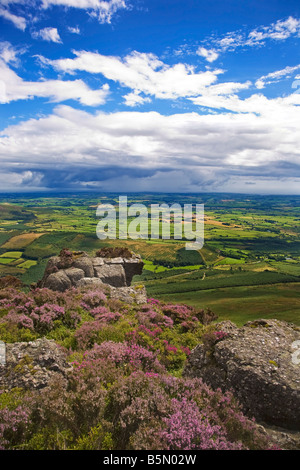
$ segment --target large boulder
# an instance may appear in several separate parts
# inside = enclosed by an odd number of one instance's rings
[[[38,283],[38,287],[43,287],[62,292],[69,288],[89,284],[99,285],[101,282],[110,286],[119,288],[130,286],[134,275],[142,273],[144,263],[139,255],[123,250],[127,257],[117,256],[107,256],[107,252],[102,256],[97,255],[94,257],[89,255],[85,252],[72,252],[68,250],[62,250],[59,256],[51,257],[48,261],[43,277]]]
[[[90,257],[86,256],[84,256],[74,259],[73,264],[72,262],[72,267],[77,268],[78,268],[84,271],[85,277],[93,277],[94,275],[94,269],[93,265],[92,260]]]
[[[124,268],[121,264],[104,264],[103,266],[99,266],[95,267],[95,271],[96,277],[100,279],[103,283],[108,284],[114,287],[122,287],[126,286],[126,280]]]
[[[136,304],[138,305],[147,303],[147,297],[146,288],[140,284],[135,286],[123,287],[118,288],[110,287],[110,298],[117,299],[123,302],[130,304]]]
[[[41,338],[31,342],[9,343],[5,344],[5,360],[0,363],[0,389],[9,390],[16,387],[27,389],[41,389],[47,386],[51,380],[57,377],[61,377],[66,380],[68,372],[73,369],[66,361],[66,356],[62,349],[56,344],[54,340],[49,340],[45,338]]]
[[[143,266],[144,265],[140,257],[136,256],[129,259],[124,258],[124,267],[126,279],[127,286],[130,286],[134,275],[140,275],[142,274]]]
[[[63,292],[67,289],[71,288],[72,286],[72,282],[65,271],[64,270],[60,270],[60,271],[49,274],[46,279],[43,287],[45,287],[55,291]]]
[[[77,284],[77,282],[81,279],[85,277],[85,271],[76,267],[72,267],[65,270],[64,271],[67,276],[71,282],[72,285]]]
[[[240,329],[230,322],[222,322],[217,325],[218,332],[207,334],[203,343],[198,345],[191,353],[184,370],[184,375],[190,377],[199,377],[215,389],[220,387],[223,391],[232,390],[246,413],[261,422],[293,430],[300,430],[300,362],[295,360],[295,342],[300,341],[300,328],[294,325],[283,321],[263,319],[247,323]]]

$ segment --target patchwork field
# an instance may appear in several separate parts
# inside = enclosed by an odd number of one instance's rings
[[[112,245],[125,246],[141,255],[145,263],[143,274],[133,281],[145,283],[149,295],[173,302],[182,302],[204,308],[208,307],[215,311],[221,319],[229,318],[240,324],[256,317],[274,317],[300,324],[300,197],[283,197],[204,194],[200,195],[148,194],[142,195],[128,194],[128,205],[138,202],[146,205],[163,203],[171,205],[175,202],[180,204],[203,203],[205,207],[204,245],[200,252],[185,250],[185,240],[142,239],[110,240],[101,241],[97,238],[96,229],[99,220],[96,216],[97,205],[104,202],[115,206],[118,215],[118,194],[101,195],[88,193],[75,195],[3,195],[0,199],[0,275],[13,275],[19,277],[28,286],[41,278],[48,258],[59,253],[62,247],[94,253],[103,246]]]
[[[30,233],[23,233],[19,235],[14,236],[7,241],[7,242],[3,244],[1,248],[15,250],[24,248],[31,244],[33,241],[43,235],[42,233],[34,233],[28,232]]]

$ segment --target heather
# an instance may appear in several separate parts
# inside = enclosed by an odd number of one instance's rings
[[[214,391],[199,379],[188,379],[182,376],[183,367],[192,349],[201,341],[210,349],[225,337],[224,333],[215,329],[215,315],[210,310],[199,310],[185,305],[165,303],[151,298],[144,305],[129,304],[110,298],[109,292],[91,288],[87,290],[74,288],[61,293],[42,288],[23,291],[18,287],[4,286],[0,291],[0,339],[6,342],[29,341],[42,337],[53,339],[65,352],[71,367],[67,380],[62,377],[51,381],[46,390],[28,390],[16,389],[0,391],[0,449],[65,449],[112,450],[116,449],[217,450],[268,449],[268,442],[259,432],[254,422],[243,415],[239,405],[229,392]]]

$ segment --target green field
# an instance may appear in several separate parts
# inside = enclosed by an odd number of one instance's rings
[[[62,248],[85,251],[93,255],[101,247],[109,245],[123,245],[140,254],[145,263],[143,274],[134,278],[134,282],[146,284],[148,295],[169,301],[187,303],[202,308],[209,307],[217,313],[221,319],[231,319],[240,324],[251,319],[261,317],[274,317],[300,324],[300,197],[284,196],[261,196],[214,194],[128,194],[128,205],[138,202],[145,204],[203,203],[205,207],[205,243],[200,251],[185,250],[184,240],[141,239],[113,240],[100,241],[96,234],[97,222],[96,211],[97,205],[103,202],[117,206],[119,194],[86,194],[72,195],[1,195],[0,200],[0,275],[13,275],[19,277],[28,286],[42,277],[48,258],[59,253]]]
[[[3,258],[10,258],[17,259],[21,257],[22,256],[22,252],[18,251],[8,251],[10,252],[5,252],[5,253],[0,255],[0,259]]]
[[[257,286],[232,287],[189,292],[179,294],[165,294],[160,296],[163,300],[176,303],[180,302],[201,308],[209,308],[215,312],[218,316],[220,321],[226,320],[230,320],[240,326],[244,324],[248,321],[252,321],[259,318],[274,318],[285,321],[294,323],[300,326],[300,283],[289,283],[283,284]]]

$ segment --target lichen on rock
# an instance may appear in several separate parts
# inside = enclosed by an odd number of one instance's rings
[[[115,287],[130,287],[134,275],[141,274],[143,269],[144,264],[140,256],[133,253],[128,250],[103,250],[96,253],[96,256],[90,256],[85,252],[72,252],[68,250],[62,250],[59,256],[51,257],[48,261],[43,277],[38,283],[38,287],[43,287],[62,292],[71,287],[77,287],[88,283],[87,278],[91,284],[97,284],[98,280],[105,284]],[[125,255],[128,257],[123,257],[119,255]]]
[[[184,375],[190,377],[200,377],[215,389],[232,390],[243,407],[246,414],[254,417],[259,421],[289,429],[299,430],[300,420],[300,366],[292,362],[293,342],[300,339],[300,329],[295,325],[283,321],[262,319],[250,322],[239,328],[229,321],[218,323],[216,329],[227,334],[213,345],[210,351],[206,349],[204,344],[199,344],[192,352],[185,367]]]

